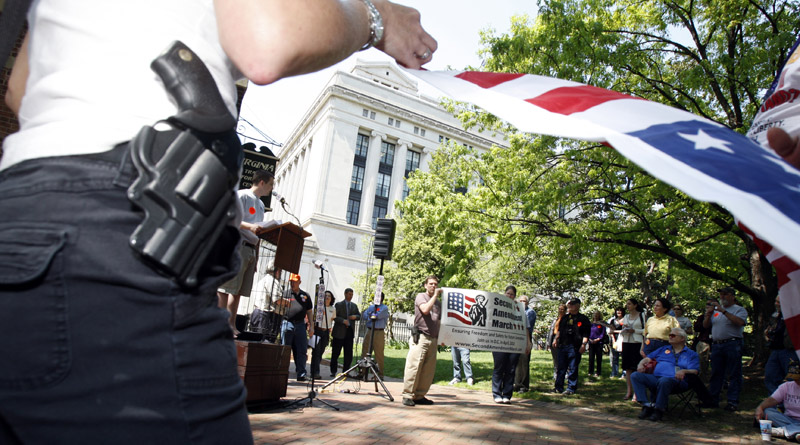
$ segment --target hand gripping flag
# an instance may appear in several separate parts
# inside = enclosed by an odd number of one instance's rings
[[[472,103],[501,118],[523,131],[608,144],[654,176],[679,189],[696,199],[718,203],[726,208],[760,238],[776,246],[796,262],[800,262],[800,172],[771,151],[761,147],[746,137],[712,121],[675,108],[612,91],[564,80],[533,75],[484,72],[407,71],[456,100]]]

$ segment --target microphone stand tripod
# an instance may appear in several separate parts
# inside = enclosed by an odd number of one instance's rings
[[[363,375],[366,382],[370,370],[375,378],[375,391],[378,392],[378,382],[390,401],[395,401],[382,380],[376,363],[372,356],[373,346],[374,348],[375,323],[377,319],[377,315],[373,315],[369,318],[372,322],[370,345],[366,356],[358,360],[354,366],[344,371],[334,379],[323,386],[319,389],[324,389],[338,381],[345,379],[352,370],[360,369],[359,374]],[[383,266],[383,259],[381,259],[380,273],[382,276]],[[377,309],[378,305],[373,303],[373,310]]]
[[[319,398],[316,390],[315,389],[315,374],[312,369],[310,383],[310,387],[306,397],[302,398],[290,403],[287,407],[304,402],[306,407],[313,407],[313,403],[314,399],[331,408],[337,411],[341,411],[339,408]],[[327,308],[324,296],[322,298],[323,317],[326,333],[329,330]],[[324,268],[320,267],[320,290],[323,290],[322,294],[324,295]],[[314,352],[320,346],[319,342],[315,345]],[[316,322],[314,322],[314,335],[316,335]],[[319,306],[320,300],[318,297],[317,303]],[[324,389],[327,385],[326,385],[319,389]]]

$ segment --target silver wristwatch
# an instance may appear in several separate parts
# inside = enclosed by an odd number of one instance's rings
[[[362,0],[365,4],[368,10],[370,33],[370,39],[360,50],[362,51],[370,48],[378,44],[382,40],[384,32],[384,27],[382,17],[378,10],[370,0]]]

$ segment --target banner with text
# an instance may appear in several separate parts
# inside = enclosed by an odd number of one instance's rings
[[[442,318],[438,342],[445,345],[485,351],[500,352],[523,353],[527,345],[527,321],[522,304],[498,293],[476,290],[444,288],[442,294]]]

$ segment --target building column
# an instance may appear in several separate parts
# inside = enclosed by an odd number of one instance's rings
[[[402,199],[403,188],[405,179],[404,177],[407,153],[411,143],[403,139],[399,139],[396,146],[394,163],[392,171],[392,180],[389,201],[389,207],[387,210],[387,214],[392,214],[393,212],[395,202]]]
[[[372,229],[371,220],[375,197],[377,180],[378,168],[381,152],[381,142],[385,139],[386,135],[372,130],[366,162],[365,171],[361,197],[361,202],[359,214],[359,226],[370,229]]]

